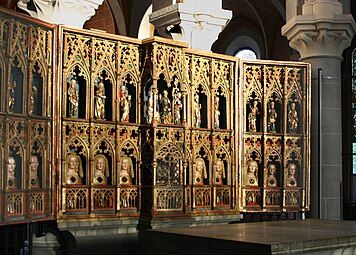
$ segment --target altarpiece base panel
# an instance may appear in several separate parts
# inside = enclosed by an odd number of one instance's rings
[[[246,62],[234,57],[192,50],[186,44],[156,37],[143,40],[133,39],[105,33],[50,25],[1,9],[0,18],[0,79],[1,85],[0,110],[1,149],[0,224],[51,219],[65,221],[70,219],[105,218],[157,219],[175,216],[190,218],[202,215],[237,215],[242,212],[275,211],[306,211],[309,207],[310,65],[302,63],[260,61]]]

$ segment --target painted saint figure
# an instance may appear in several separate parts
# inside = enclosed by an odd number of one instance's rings
[[[40,185],[38,175],[38,170],[39,164],[38,157],[35,155],[31,155],[29,165],[30,163],[29,180],[29,187],[32,188],[40,188]]]
[[[290,108],[288,114],[289,131],[292,132],[293,132],[297,131],[298,125],[298,121],[299,121],[298,117],[298,113],[296,109],[296,105],[295,102],[292,102],[290,106]]]
[[[214,128],[219,128],[220,126],[220,122],[219,117],[220,119],[219,103],[219,98],[217,95],[215,98],[214,114]]]
[[[193,170],[194,178],[194,184],[197,185],[203,185],[203,179],[207,178],[207,174],[205,162],[202,158],[197,158],[194,165],[194,172]]]
[[[276,187],[277,185],[277,180],[275,176],[277,168],[276,167],[274,164],[269,164],[268,167],[268,172],[267,176],[266,185],[270,187]]]
[[[223,178],[225,178],[225,170],[224,163],[221,159],[217,159],[215,163],[215,184],[218,185],[223,185]]]
[[[199,102],[199,95],[197,94],[195,94],[193,103],[194,119],[194,127],[199,128],[201,127],[201,109],[202,107],[200,103]]]
[[[273,101],[271,101],[269,106],[268,113],[268,119],[267,124],[269,133],[270,132],[276,132],[276,126],[277,116],[277,112],[275,108],[275,102]]]
[[[106,98],[105,93],[105,86],[103,82],[102,81],[98,83],[95,93],[95,100],[94,113],[94,117],[97,119],[105,119],[105,102]]]
[[[172,123],[171,122],[171,115],[172,117],[171,108],[171,102],[168,96],[168,91],[166,90],[163,91],[163,95],[164,96],[160,95],[160,109],[161,123],[166,124]]]
[[[35,103],[37,95],[37,90],[36,86],[32,85],[30,96],[29,110],[29,114],[33,114],[35,109]]]
[[[181,97],[182,97],[180,92],[176,91],[174,94],[174,124],[179,125],[181,124],[181,110],[183,106],[182,107]]]
[[[83,170],[80,157],[77,155],[73,153],[71,153],[67,156],[66,163],[66,171],[65,180],[66,184],[82,184]]]
[[[78,118],[79,97],[79,86],[76,80],[74,78],[70,80],[70,81],[68,89],[68,105],[69,109],[68,113],[70,118]]]
[[[8,159],[7,166],[7,188],[10,189],[16,189],[16,180],[15,176],[16,162],[14,158],[13,157],[9,157]]]
[[[124,85],[121,86],[120,97],[120,104],[121,116],[120,121],[123,122],[129,122],[129,115],[131,104],[131,96],[129,95],[127,87]]]
[[[120,161],[120,175],[119,173],[120,179],[120,184],[128,185],[132,185],[132,178],[134,178],[134,170],[131,158],[126,156],[123,156]]]
[[[252,186],[258,186],[258,163],[254,160],[250,160],[247,165],[247,171],[245,179],[245,185]]]
[[[17,85],[16,81],[13,81],[13,84],[10,85],[9,94],[9,100],[8,104],[9,108],[9,111],[12,112],[15,110],[15,89]]]
[[[257,130],[257,116],[259,113],[258,105],[258,101],[256,100],[254,100],[252,104],[252,108],[250,105],[250,113],[248,115],[248,122],[249,132],[256,132]]]
[[[287,167],[287,174],[286,181],[286,185],[290,187],[295,187],[297,186],[297,182],[296,177],[295,178],[297,168],[296,164],[292,163],[289,163]]]
[[[104,155],[100,154],[98,155],[96,155],[94,159],[94,166],[95,166],[93,182],[95,184],[103,185],[107,185],[107,177],[109,177],[109,168],[107,159]]]

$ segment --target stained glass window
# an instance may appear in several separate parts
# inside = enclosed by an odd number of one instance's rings
[[[240,58],[243,59],[257,59],[257,55],[252,49],[248,48],[241,48],[243,49],[239,49],[236,53],[235,56]]]

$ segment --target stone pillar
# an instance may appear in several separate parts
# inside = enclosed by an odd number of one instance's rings
[[[83,28],[84,23],[92,17],[95,13],[96,9],[102,4],[104,0],[86,0],[82,1],[74,0],[68,0],[64,1],[58,0],[47,1],[39,0],[33,0],[33,6],[30,5],[32,1],[28,0],[18,0],[17,6],[31,15],[31,17],[37,18],[42,20],[48,22],[56,24],[62,24],[72,26],[78,28]]]
[[[217,0],[206,2],[206,0],[183,0],[178,1],[170,0],[153,0],[153,12],[150,16],[150,22],[154,25],[160,36],[189,43],[192,48],[210,51],[211,47],[226,24],[232,18],[232,12],[227,10],[222,10],[222,0]]]
[[[33,248],[33,254],[38,255],[64,255],[65,253],[57,239],[57,238],[54,234],[50,233],[46,233],[46,235],[38,238],[34,237],[33,240],[32,244]]]
[[[318,128],[318,96],[317,83],[318,69],[321,67],[323,75],[322,79],[321,98],[322,102],[321,111],[321,168],[321,185],[320,190],[321,202],[320,217],[323,219],[338,219],[342,218],[342,200],[341,188],[342,182],[342,137],[341,114],[341,70],[342,52],[349,46],[356,31],[356,26],[352,16],[343,14],[343,8],[341,3],[336,0],[307,0],[302,6],[302,13],[289,18],[286,25],[282,29],[282,34],[287,37],[290,42],[290,46],[299,52],[301,56],[300,60],[311,63],[312,67],[312,132],[311,137],[312,143],[311,154],[311,216],[315,219],[318,215]],[[285,3],[287,3],[286,10],[293,1],[290,0]]]

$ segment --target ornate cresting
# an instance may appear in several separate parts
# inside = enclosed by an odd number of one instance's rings
[[[309,199],[310,187],[309,182],[310,170],[310,111],[311,107],[310,96],[310,65],[302,63],[286,63],[262,61],[247,62],[241,61],[240,82],[243,93],[243,100],[242,104],[243,114],[240,120],[243,129],[242,140],[242,166],[240,174],[242,182],[241,189],[241,211],[304,211],[309,209]]]
[[[37,221],[49,219],[51,214],[51,198],[50,185],[52,176],[50,172],[52,157],[51,127],[53,123],[51,119],[52,92],[53,78],[52,74],[53,64],[54,27],[19,18],[4,12],[0,16],[0,130],[1,134],[0,143],[1,173],[0,184],[0,224],[6,224],[12,222]]]
[[[235,217],[241,212],[274,211],[304,211],[309,209],[309,186],[310,66],[304,63],[270,62],[263,61],[243,62],[234,57],[192,50],[183,43],[155,37],[143,41],[94,31],[75,29],[62,26],[50,26],[1,10],[0,21],[0,106],[1,155],[0,224],[49,219],[51,215],[62,222],[74,218],[84,220],[90,218],[110,219],[117,218],[136,221],[140,215],[143,222],[174,215],[187,217],[222,215]]]

